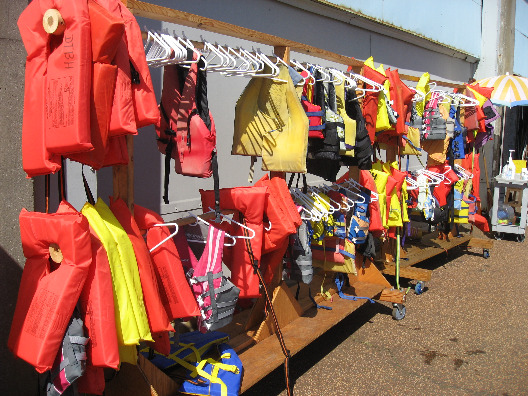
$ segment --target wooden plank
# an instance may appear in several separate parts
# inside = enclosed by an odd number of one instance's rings
[[[417,280],[425,281],[429,281],[431,278],[432,272],[431,270],[414,267],[409,266],[407,267],[400,267],[399,276],[402,278]],[[383,263],[382,272],[384,274],[391,275],[395,276],[396,272],[396,265],[389,263]]]
[[[337,54],[329,51],[308,45],[251,29],[193,14],[136,0],[128,0],[128,7],[133,14],[138,17],[145,17],[150,19],[174,23],[230,36],[276,47],[289,47],[293,51],[306,54],[346,65],[358,66],[362,66],[363,62],[354,59],[349,56]]]
[[[363,299],[352,301],[334,297],[333,301],[326,301],[325,305],[331,306],[333,310],[318,309],[312,308],[305,314],[281,329],[287,347],[293,356],[314,340],[334,326],[367,301]],[[242,393],[284,362],[284,356],[277,337],[273,336],[265,339],[239,355],[244,368],[244,376],[242,382],[241,391]],[[360,282],[356,286],[355,291],[366,297],[372,297],[380,293],[380,286]]]
[[[301,307],[284,282],[275,289],[272,300],[272,304],[274,308],[278,324],[281,329],[302,315],[302,311]],[[261,324],[254,337],[256,342],[259,342],[275,333],[276,332],[275,323],[271,312],[269,312],[266,319]]]
[[[492,249],[494,241],[491,239],[475,238],[471,238],[468,243],[467,247],[470,248],[475,248]]]
[[[134,199],[134,178],[133,137],[132,135],[127,135],[126,138],[129,161],[128,165],[119,165],[113,167],[113,194],[114,198],[121,198],[126,202],[130,210],[133,211]]]
[[[397,303],[401,304],[405,302],[406,298],[406,296],[404,292],[396,289],[389,289],[387,288],[382,291],[380,295],[377,299],[380,301],[384,301],[393,303]]]

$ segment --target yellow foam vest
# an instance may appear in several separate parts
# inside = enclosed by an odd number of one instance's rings
[[[416,87],[416,90],[422,92],[425,96],[425,97],[424,101],[417,101],[415,105],[416,110],[419,116],[421,117],[423,116],[425,104],[428,99],[430,89],[429,87],[430,75],[428,72],[425,72],[420,78],[418,83]]]
[[[376,122],[376,132],[386,130],[391,128],[391,125],[389,121],[387,106],[387,100],[390,100],[390,83],[388,79],[384,83],[384,88],[385,92],[380,91],[378,95],[378,106]],[[386,76],[384,68],[382,64],[377,68],[374,67],[373,57],[371,56],[363,63],[367,66],[375,70],[384,76]]]
[[[233,155],[262,156],[262,170],[305,173],[309,125],[309,121],[300,102],[286,65],[279,65],[280,72],[276,78],[281,81],[260,77],[254,77],[250,82],[237,102],[235,110],[235,120],[232,151]]]
[[[86,203],[82,209],[82,214],[87,218],[90,225],[101,241],[108,255],[112,277],[115,308],[116,327],[118,339],[121,362],[136,364],[136,346],[141,340],[148,341],[153,341],[150,331],[143,299],[143,294],[139,276],[139,272],[132,245],[128,236],[108,207],[102,200],[98,199],[97,204],[93,205]]]
[[[388,174],[382,171],[372,168],[370,172],[372,175],[378,191],[378,196],[380,211],[381,218],[383,227],[388,229],[387,220],[387,216],[386,193],[386,186],[388,178]]]
[[[356,121],[350,118],[346,112],[345,107],[345,84],[344,82],[341,84],[335,84],[336,102],[337,112],[343,119],[345,127],[345,144],[351,146],[355,146],[356,138]],[[341,155],[349,156],[354,157],[354,149],[348,149],[340,152]]]

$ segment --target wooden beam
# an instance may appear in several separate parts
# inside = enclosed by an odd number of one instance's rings
[[[222,34],[263,44],[274,46],[290,47],[291,51],[302,53],[346,65],[357,66],[362,66],[363,63],[349,56],[338,54],[322,49],[262,32],[201,16],[136,0],[128,0],[128,7],[135,16],[173,23]]]
[[[402,278],[425,281],[429,281],[431,278],[432,271],[427,269],[420,268],[408,266],[409,267],[400,267],[399,276]],[[384,267],[382,269],[383,274],[391,275],[395,276],[396,272],[396,267],[394,264],[384,263]]]

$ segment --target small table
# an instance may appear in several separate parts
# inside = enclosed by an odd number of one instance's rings
[[[528,208],[528,180],[521,180],[520,174],[516,174],[514,179],[510,180],[502,178],[501,175],[495,177],[493,204],[491,221],[492,229],[495,233],[496,239],[501,239],[501,234],[506,233],[517,234],[517,240],[521,242],[524,240]],[[497,215],[498,211],[500,196],[506,196],[506,189],[514,189],[520,191],[522,195],[520,210],[521,216],[519,225],[513,224],[499,224]]]

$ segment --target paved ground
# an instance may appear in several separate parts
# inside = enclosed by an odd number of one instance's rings
[[[411,290],[406,304],[407,316],[401,321],[392,320],[390,304],[366,304],[294,357],[291,363],[295,395],[406,395],[413,394],[438,395],[528,395],[528,241],[521,243],[510,240],[495,241],[490,259],[483,259],[480,249],[473,249],[468,253],[460,249],[451,250],[449,257],[442,255],[421,263],[422,267],[434,269],[433,276],[425,293],[416,296]],[[283,369],[280,367],[247,391],[243,395],[285,395]]]

